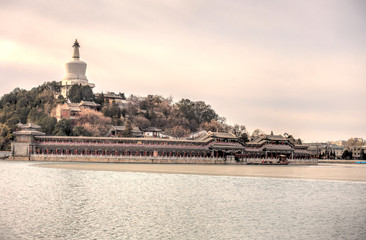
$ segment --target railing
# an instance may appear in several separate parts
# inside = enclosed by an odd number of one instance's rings
[[[106,143],[76,142],[37,142],[38,144],[43,145],[61,145],[59,146],[72,145],[93,146],[113,146],[140,147],[146,147],[167,148],[176,148],[180,149],[181,148],[206,149],[213,145],[224,145],[228,146],[241,147],[242,145],[238,143],[215,142],[211,142],[207,144],[201,144],[203,145],[197,144],[198,145],[192,144],[184,144],[186,145],[180,144],[156,144],[140,143],[142,144],[134,143]]]
[[[197,160],[197,159],[205,161],[205,160],[210,161],[216,161],[214,160],[221,161],[225,159],[221,157],[207,157],[191,156],[193,157],[183,156],[143,156],[135,155],[137,156],[129,155],[97,155],[75,154],[69,154],[71,155],[63,154],[33,154],[30,156],[36,156],[44,158],[51,158],[55,157],[60,158],[71,158],[69,159],[82,158],[86,159],[90,158],[117,159],[127,159],[125,160],[131,159],[140,160],[138,159],[145,160],[187,160],[189,163],[189,160]]]

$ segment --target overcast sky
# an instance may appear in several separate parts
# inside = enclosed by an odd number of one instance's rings
[[[289,133],[308,142],[347,139],[351,137],[366,137],[366,0],[310,0],[306,1],[206,0],[68,0],[58,1],[36,0],[0,0],[0,56],[1,96],[17,87],[28,89],[39,85],[46,81],[60,81],[64,74],[64,63],[71,59],[73,41],[77,38],[80,44],[81,60],[88,63],[87,74],[89,81],[96,84],[95,92],[111,91],[142,96],[157,94],[167,97],[172,96],[175,102],[185,98],[204,101],[215,109],[220,116],[226,117],[228,124],[244,124],[250,132],[258,128],[268,133],[272,130],[276,134]]]

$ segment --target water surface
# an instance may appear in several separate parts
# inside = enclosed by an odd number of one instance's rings
[[[149,173],[121,172],[39,168],[28,162],[12,162],[0,161],[0,239],[366,239],[366,183],[361,182],[263,178]]]

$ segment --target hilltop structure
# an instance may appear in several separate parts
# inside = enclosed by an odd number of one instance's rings
[[[75,84],[79,84],[83,86],[88,86],[94,89],[95,85],[96,84],[90,83],[89,83],[87,78],[85,74],[86,72],[87,65],[84,61],[80,61],[80,55],[79,51],[80,45],[76,39],[73,45],[73,51],[72,60],[66,63],[65,66],[65,75],[61,82],[61,95],[65,98],[67,98],[67,94],[71,87]]]

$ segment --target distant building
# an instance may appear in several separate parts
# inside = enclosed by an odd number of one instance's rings
[[[330,152],[333,152],[335,154],[335,158],[337,159],[341,159],[343,154],[344,149],[343,146],[341,146],[334,144],[330,144],[329,147]]]
[[[123,102],[124,99],[122,97],[111,93],[106,93],[108,94],[104,94],[104,101],[109,103],[110,104],[114,103],[118,104]]]
[[[327,146],[327,144],[325,143],[305,143],[302,145],[308,146],[308,149],[312,158],[318,158],[324,153]]]
[[[19,137],[14,140],[15,147],[12,152],[12,156],[19,156],[28,157],[31,155],[68,155],[101,156],[105,155],[114,156],[152,156],[157,157],[205,158],[207,157],[226,158],[226,156],[245,151],[244,146],[239,143],[236,137],[229,133],[209,133],[208,136],[193,140],[150,138],[118,137],[97,137],[63,136],[43,136],[44,133],[39,134],[34,128],[33,130],[37,132],[31,140],[23,143],[19,140],[27,137],[29,133],[21,130],[18,134]],[[118,128],[114,128],[117,132],[124,129]]]
[[[306,146],[295,144],[289,138],[278,135],[265,135],[258,138],[252,142],[247,146],[239,141],[237,137],[231,133],[221,132],[209,132],[205,135],[193,140],[156,138],[118,137],[118,132],[125,130],[120,126],[113,126],[110,131],[111,137],[92,137],[70,136],[45,136],[37,130],[39,126],[35,126],[28,129],[22,129],[15,135],[17,136],[12,146],[12,156],[21,156],[28,157],[32,155],[49,156],[56,156],[79,155],[80,157],[89,156],[99,156],[120,157],[127,156],[169,158],[183,158],[190,162],[187,158],[202,158],[202,163],[211,158],[218,158],[228,162],[235,161],[245,164],[249,164],[258,159],[257,163],[263,163],[264,159],[277,158],[283,158],[285,154],[288,159],[295,159],[295,161],[301,161],[308,162],[309,154]],[[318,162],[311,162],[315,164]]]
[[[122,109],[126,108],[128,101],[126,100],[122,97],[113,93],[105,93],[107,94],[103,94],[105,104],[106,103],[111,104],[115,104],[121,109]],[[100,97],[100,93],[98,93],[97,92],[96,97]]]
[[[96,103],[92,101],[82,101],[79,103],[79,107],[84,107],[89,108],[95,110],[99,110],[101,106],[101,105]]]
[[[84,108],[89,108],[93,110],[97,110],[100,108],[100,104],[95,103],[95,102],[86,101],[82,101],[79,103],[69,103],[69,102],[62,104],[60,104],[56,107],[55,112],[55,117],[58,121],[62,119],[66,119],[75,120],[79,118],[79,114],[82,110]]]
[[[143,129],[144,135],[145,137],[149,137],[160,138],[162,137],[162,129],[161,129],[154,127],[148,127],[150,128]]]
[[[63,103],[65,104],[60,104],[56,107],[55,116],[55,117],[58,121],[62,119],[72,119],[70,120],[78,119],[79,114],[81,111],[81,109],[78,103]]]
[[[339,146],[343,146],[344,145],[346,141],[344,140],[339,140],[337,141],[330,141],[329,144],[331,144]]]
[[[349,151],[352,152],[352,158],[355,159],[359,159],[362,157],[361,154],[362,151],[365,144],[364,140],[361,138],[351,138],[346,141],[344,149]]]
[[[360,146],[352,146],[350,149],[350,150],[352,153],[352,158],[355,159],[360,159],[361,155],[361,152],[364,148]]]
[[[66,73],[64,77],[61,82],[61,95],[65,98],[67,98],[67,94],[71,87],[75,84],[79,84],[83,86],[88,86],[92,88],[94,88],[95,85],[93,83],[89,83],[87,78],[85,74],[86,72],[87,64],[84,62],[79,60],[80,58],[79,50],[80,46],[77,40],[75,40],[73,47],[73,53],[72,60],[66,63],[65,65],[65,69]]]
[[[276,135],[270,134],[272,135],[263,135],[256,138],[251,141],[246,143],[246,154],[248,154],[248,157],[269,158],[276,158],[280,155],[285,155],[288,159],[299,158],[308,158],[312,157],[307,145],[297,144],[293,137],[285,137],[281,135]]]
[[[108,132],[107,132],[106,136],[111,137],[123,137],[125,129],[125,126],[112,126]],[[132,137],[136,138],[143,137],[143,132],[139,130],[139,128],[137,127],[133,127],[131,131],[131,137]]]
[[[34,138],[37,136],[42,136],[46,134],[40,131],[41,127],[37,125],[31,123],[25,124],[19,123],[17,126],[17,131],[12,134],[15,136],[15,140],[11,143],[11,155],[14,156],[28,156],[29,154],[32,150],[33,144],[35,140]]]

